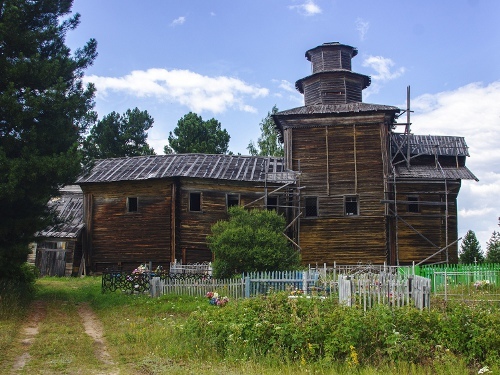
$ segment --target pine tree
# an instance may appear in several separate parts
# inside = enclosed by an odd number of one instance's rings
[[[495,231],[492,234],[492,235],[487,243],[487,250],[486,261],[489,263],[500,263],[500,233]]]
[[[189,113],[179,120],[174,131],[169,133],[168,140],[169,144],[164,146],[164,150],[165,154],[178,153],[196,153],[219,154],[228,154],[230,136],[226,129],[222,129],[220,122],[214,118],[204,121],[202,117],[190,111]]]
[[[462,241],[460,251],[459,258],[461,263],[466,264],[482,263],[484,261],[484,257],[481,250],[481,247],[473,230],[469,230]]]
[[[147,143],[148,131],[152,126],[154,121],[147,111],[142,111],[135,107],[133,110],[128,109],[123,115],[113,112],[105,116],[92,127],[89,134],[83,144],[84,151],[89,159],[98,159],[118,157],[150,155],[154,155],[154,150]]]
[[[71,12],[72,0],[2,0],[0,4],[0,242],[0,279],[22,279],[22,264],[27,260],[28,246],[37,231],[43,229],[51,217],[46,205],[50,198],[58,194],[58,190],[62,185],[74,182],[81,169],[81,155],[79,149],[81,138],[89,125],[95,121],[96,116],[93,110],[95,89],[92,85],[82,86],[83,71],[94,62],[97,43],[92,39],[81,49],[76,50],[73,54],[65,44],[66,33],[79,25],[79,13],[63,21]]]

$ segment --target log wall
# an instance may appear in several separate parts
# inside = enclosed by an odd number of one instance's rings
[[[207,245],[206,238],[211,232],[211,226],[220,220],[224,220],[228,218],[226,202],[226,194],[239,194],[240,198],[240,205],[243,206],[253,202],[264,195],[264,184],[257,184],[260,186],[254,186],[255,184],[236,182],[222,182],[214,180],[192,179],[184,179],[180,182],[179,191],[180,189],[178,219],[178,238],[176,255],[176,259],[181,260],[185,263],[188,263],[212,260],[212,255]],[[201,193],[201,212],[189,212],[189,196],[191,192],[197,192]],[[248,207],[264,207],[264,200],[261,199]],[[268,190],[272,190],[271,186]]]
[[[286,130],[288,139],[293,133],[293,140],[287,140],[292,146],[292,167],[301,171],[301,206],[304,213],[305,197],[318,196],[318,216],[300,219],[300,245],[302,249],[302,262],[307,263],[324,262],[328,264],[339,263],[350,264],[361,262],[382,263],[387,260],[387,246],[385,212],[385,207],[381,202],[384,196],[385,182],[384,176],[388,168],[388,152],[386,138],[387,131],[384,113],[362,119],[329,118],[330,123],[322,125],[326,119],[319,119],[320,126],[296,127]],[[344,200],[346,196],[357,196],[359,203],[359,216],[344,216]]]
[[[108,267],[121,267],[126,270],[133,269],[142,263],[152,260],[155,266],[159,264],[166,265],[170,262],[171,256],[170,240],[171,232],[170,224],[171,190],[171,183],[167,180],[149,180],[145,181],[125,181],[112,183],[83,185],[82,189],[87,197],[85,201],[91,201],[91,209],[87,208],[88,214],[92,215],[92,233],[90,239],[90,265],[93,270],[99,272]],[[138,197],[138,212],[128,212],[127,205],[127,197]]]
[[[432,255],[445,246],[454,242],[458,239],[457,226],[457,195],[460,187],[459,183],[448,182],[447,186],[449,191],[448,198],[448,229],[446,225],[446,212],[445,183],[441,182],[414,183],[397,183],[397,201],[406,201],[408,197],[418,197],[419,203],[419,212],[409,212],[408,204],[402,203],[397,204],[397,213],[402,220],[398,221],[397,226],[399,254],[400,263],[408,264],[414,261],[418,262]],[[458,243],[448,248],[448,261],[455,264],[458,260]],[[446,261],[446,251],[430,259],[427,263],[433,263]]]

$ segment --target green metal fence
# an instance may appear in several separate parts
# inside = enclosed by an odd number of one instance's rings
[[[446,287],[461,286],[469,286],[483,282],[486,282],[492,286],[500,287],[500,264],[494,264],[485,263],[481,264],[447,264],[414,266],[415,274],[421,276],[431,279],[432,291],[438,292]]]

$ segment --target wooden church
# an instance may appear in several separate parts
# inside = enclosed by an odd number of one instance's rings
[[[410,112],[392,106],[363,103],[361,91],[370,85],[371,77],[351,71],[351,59],[357,55],[357,48],[335,42],[323,44],[306,52],[306,59],[312,63],[312,74],[296,81],[296,89],[304,95],[304,106],[279,112],[273,116],[285,151],[285,158],[194,154],[164,155],[98,160],[92,170],[77,181],[83,191],[84,225],[83,251],[87,269],[97,272],[109,267],[133,268],[145,261],[165,265],[176,260],[185,263],[208,261],[213,258],[205,239],[215,221],[227,218],[227,209],[234,205],[256,208],[274,209],[285,215],[289,225],[288,238],[300,253],[304,264],[328,264],[385,263],[399,265],[415,263],[457,262],[457,196],[463,179],[477,179],[464,164],[469,151],[463,137],[422,135],[411,134],[409,123],[398,122],[399,115]]]

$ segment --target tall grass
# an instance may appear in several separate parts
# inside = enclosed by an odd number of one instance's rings
[[[274,374],[278,372],[285,374],[465,374],[476,373],[480,367],[488,365],[492,371],[499,372],[498,340],[495,336],[500,317],[498,309],[487,306],[468,307],[460,304],[423,312],[413,309],[392,309],[380,307],[366,313],[356,308],[345,308],[330,300],[289,299],[283,294],[230,302],[222,308],[209,305],[206,298],[168,295],[153,299],[146,295],[127,295],[120,293],[101,293],[100,278],[44,278],[37,281],[35,298],[44,301],[47,307],[47,314],[40,327],[40,331],[30,349],[31,359],[21,373],[43,374],[48,373],[108,373],[117,369],[122,374]],[[111,367],[96,361],[93,351],[95,345],[84,332],[76,310],[79,303],[88,303],[102,322],[108,349],[116,364]],[[12,361],[25,350],[17,340],[20,336],[17,325],[20,320],[11,314],[0,319],[0,372],[7,373],[11,370]],[[9,327],[9,337],[3,333],[3,327]]]

